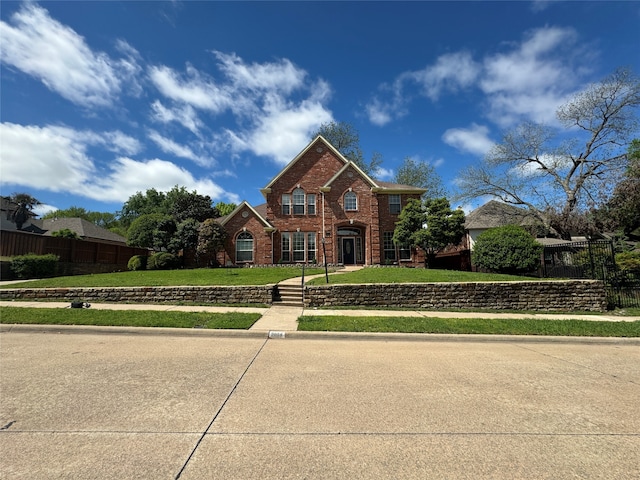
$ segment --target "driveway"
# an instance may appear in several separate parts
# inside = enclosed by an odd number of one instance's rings
[[[640,478],[640,349],[636,344],[526,341],[491,342],[475,341],[403,341],[297,338],[224,337],[200,331],[185,335],[64,333],[45,328],[42,332],[6,331],[0,335],[0,468],[4,479],[124,479],[254,479],[487,478]]]

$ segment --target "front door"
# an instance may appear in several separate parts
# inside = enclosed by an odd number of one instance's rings
[[[355,243],[354,238],[343,238],[342,250],[343,252],[343,263],[346,265],[355,265]]]

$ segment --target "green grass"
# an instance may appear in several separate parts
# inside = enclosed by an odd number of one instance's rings
[[[61,309],[9,307],[0,307],[0,323],[9,324],[81,325],[114,326],[157,327],[224,329],[248,329],[262,316],[258,313],[216,313],[192,312],[124,311],[79,309]]]
[[[300,316],[298,330],[305,331],[366,332],[417,333],[462,334],[517,335],[583,336],[608,337],[640,337],[640,322],[616,322],[569,320],[509,319],[454,319],[411,317],[385,317],[313,316]]]
[[[481,282],[504,281],[535,281],[540,279],[536,278],[507,275],[445,270],[441,270],[418,268],[364,268],[354,272],[328,276],[330,284],[357,284],[396,283],[417,283],[440,282]],[[309,281],[308,285],[317,285],[326,284],[326,279],[322,277]]]
[[[302,272],[301,268],[238,268],[236,269],[191,269],[162,271],[158,270],[131,271],[112,273],[58,277],[5,285],[0,288],[54,288],[77,287],[126,287],[149,286],[199,286],[218,285],[222,286],[237,285],[259,285],[274,284],[289,278],[301,276]],[[324,269],[315,268],[305,270],[305,275],[324,273]]]

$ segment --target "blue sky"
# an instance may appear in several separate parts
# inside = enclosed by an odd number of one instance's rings
[[[555,109],[569,97],[623,65],[640,75],[640,2],[181,2],[2,2],[0,9],[0,122],[0,190],[3,195],[26,191],[45,204],[39,211],[77,206],[96,211],[116,212],[132,194],[152,187],[166,192],[176,184],[212,197],[213,201],[264,203],[260,190],[311,140],[311,133],[328,121],[348,122],[360,132],[360,145],[368,160],[375,151],[382,155],[383,165],[376,177],[389,182],[405,156],[431,163],[451,191],[460,169],[480,159],[505,130],[527,119],[555,125]]]

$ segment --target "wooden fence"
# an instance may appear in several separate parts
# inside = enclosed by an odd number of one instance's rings
[[[102,264],[126,266],[129,259],[134,255],[145,255],[149,253],[146,249],[131,247],[124,245],[103,243],[85,240],[79,240],[47,236],[19,231],[1,231],[0,236],[0,257],[10,257],[32,253],[40,255],[47,254],[54,254],[59,256],[60,262],[82,264]]]

